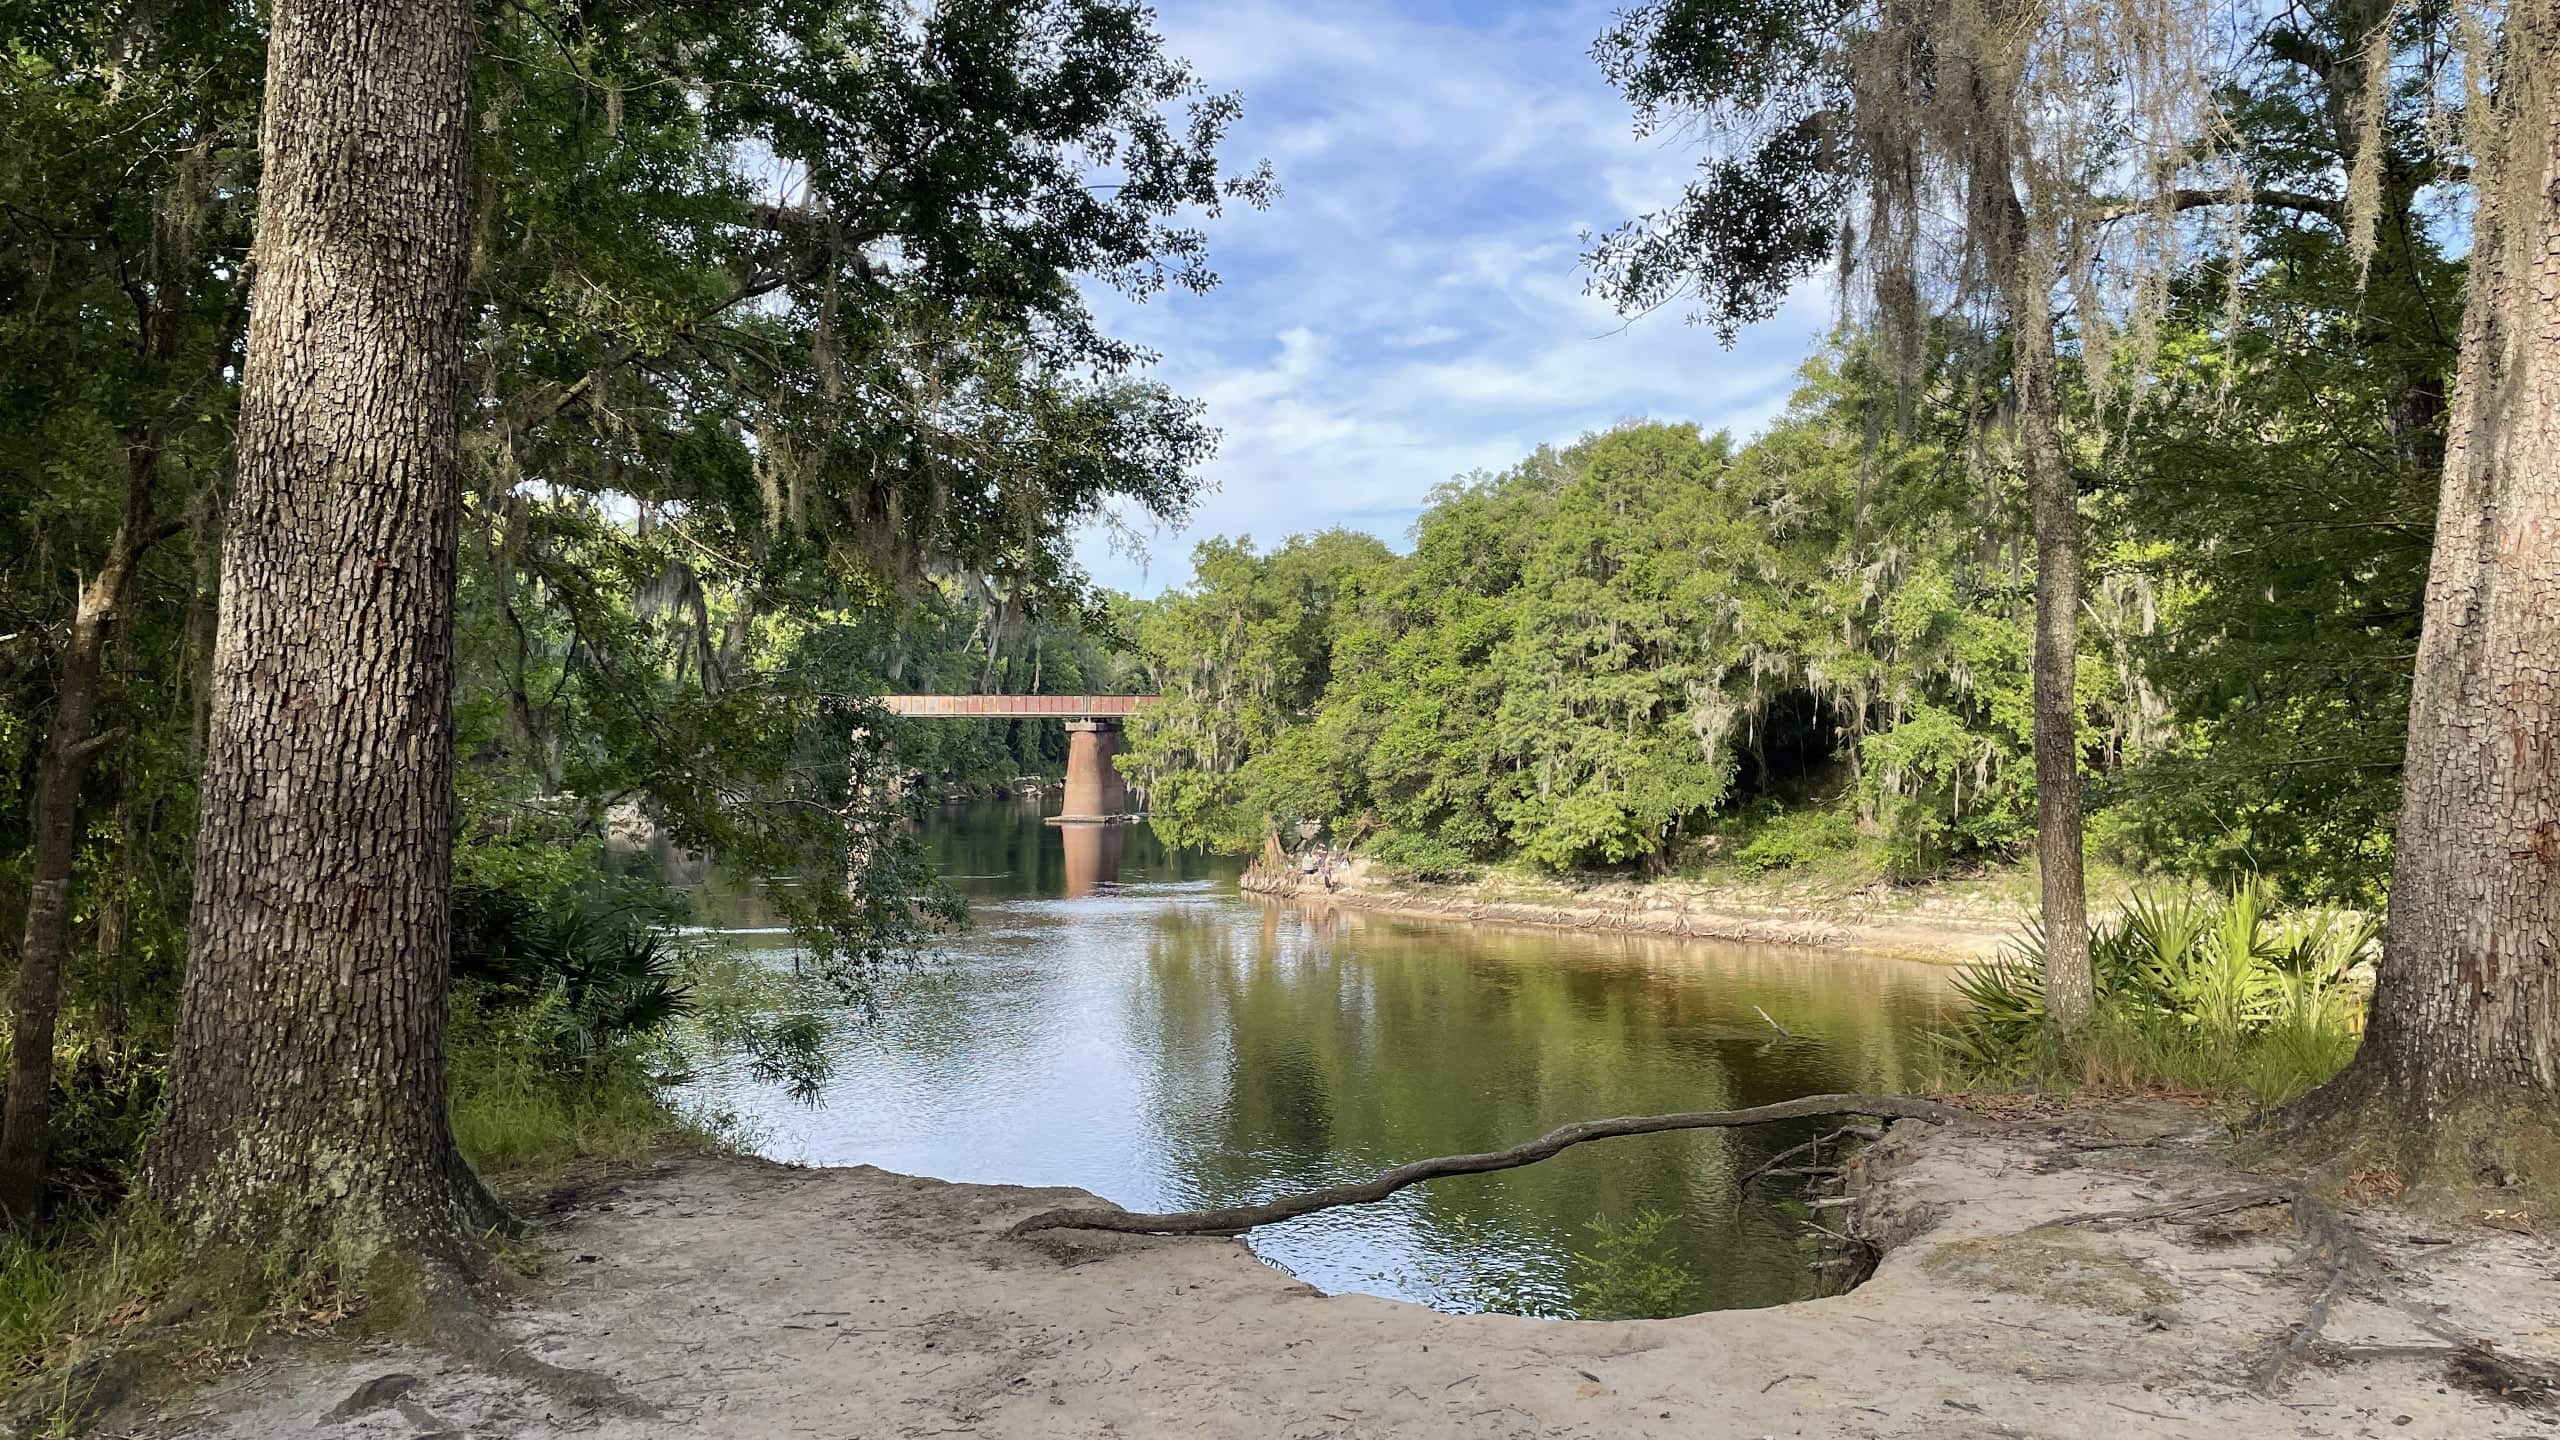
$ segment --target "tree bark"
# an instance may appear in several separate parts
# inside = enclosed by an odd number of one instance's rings
[[[2480,158],[2470,284],[2413,693],[2388,930],[2365,1040],[2353,1064],[2305,1106],[2311,1115],[2388,1128],[2415,1169],[2466,1168],[2474,1178],[2537,1166],[2517,1144],[2540,1144],[2538,1185],[2560,1185],[2560,860],[2560,458],[2560,38],[2560,0],[2519,0],[2508,12],[2506,62]]]
[[[2013,381],[2018,403],[2017,438],[2026,470],[2036,552],[2034,648],[2032,658],[2033,751],[2037,781],[2037,851],[2041,882],[2040,913],[2043,932],[2047,1018],[2067,1030],[2084,1023],[2095,1005],[2095,987],[2086,910],[2076,677],[2081,568],[2076,486],[2061,439],[2060,394],[2047,271],[2029,256],[2013,262],[2008,307],[2013,339]]]
[[[2034,646],[2032,660],[2032,744],[2037,780],[2037,838],[2047,1017],[2067,1030],[2085,1022],[2096,1002],[2086,911],[2076,675],[2081,570],[2076,485],[2063,444],[2060,376],[2053,335],[2051,253],[2034,242],[2028,214],[2018,195],[2011,127],[2019,122],[2015,78],[1977,66],[1972,75],[1975,126],[1967,180],[1975,240],[2010,329],[2016,442],[2026,477],[2036,552]]]
[[[78,810],[82,786],[93,759],[113,737],[94,732],[108,640],[144,553],[162,534],[151,513],[160,452],[147,442],[129,451],[124,512],[100,569],[81,587],[56,679],[55,700],[38,766],[30,811],[31,883],[11,1012],[11,1055],[4,1114],[0,1114],[0,1218],[17,1225],[31,1222],[39,1213],[49,1134],[53,1053],[69,944],[70,887],[78,848]]]
[[[227,516],[187,964],[165,1115],[146,1162],[147,1188],[193,1239],[360,1265],[386,1248],[458,1249],[495,1212],[451,1142],[444,1075],[452,829],[452,639],[459,501],[458,433],[468,231],[469,0],[279,0],[273,8],[261,145],[264,169],[234,497]]]

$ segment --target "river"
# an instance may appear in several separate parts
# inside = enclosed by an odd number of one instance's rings
[[[1306,909],[1240,894],[1235,862],[1168,851],[1141,825],[1063,834],[1024,802],[942,809],[926,832],[940,866],[970,898],[975,924],[924,965],[882,980],[877,1018],[837,1029],[832,1080],[815,1104],[718,1066],[697,1082],[697,1100],[740,1115],[770,1158],[817,1165],[866,1165],[959,1181],[1082,1188],[1141,1211],[1229,1204],[1351,1179],[1418,1157],[1503,1148],[1573,1119],[1758,1104],[1820,1091],[1906,1089],[1950,996],[1943,968],[1828,952],[1571,931],[1466,926]],[[1253,1233],[1255,1253],[1328,1292],[1363,1291],[1456,1309],[1500,1308],[1573,1315],[1593,1306],[1595,1218],[1619,1225],[1647,1212],[1671,1216],[1647,1258],[1686,1273],[1690,1308],[1767,1306],[1813,1293],[1806,1211],[1789,1184],[1736,1184],[1766,1156],[1819,1132],[1795,1125],[1609,1140],[1513,1172],[1435,1181],[1377,1205],[1334,1211]],[[787,958],[789,943],[733,902],[737,942]]]

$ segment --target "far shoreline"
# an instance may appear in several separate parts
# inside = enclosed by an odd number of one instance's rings
[[[1315,910],[1338,908],[1433,922],[1625,933],[1669,938],[1789,946],[1955,966],[1990,960],[2028,930],[2033,914],[1994,885],[1976,881],[1940,881],[1891,888],[1877,904],[1874,885],[1853,896],[1823,897],[1811,887],[1777,882],[1572,875],[1544,878],[1497,870],[1466,881],[1424,881],[1354,857],[1334,860],[1325,872],[1305,870],[1297,858],[1265,855],[1248,866],[1238,882],[1243,893]]]

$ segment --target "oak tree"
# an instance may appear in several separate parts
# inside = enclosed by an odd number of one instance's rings
[[[2392,1152],[2416,1176],[2448,1184],[2527,1182],[2546,1196],[2560,1180],[2560,3],[2518,0],[2507,8],[2497,52],[2476,48],[2471,130],[2477,150],[2471,269],[2416,669],[2386,937],[2365,1041],[2350,1067],[2303,1106],[2324,1144],[2368,1140]]]

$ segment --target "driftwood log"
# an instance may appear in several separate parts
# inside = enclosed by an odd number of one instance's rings
[[[1068,1228],[1143,1234],[1228,1236],[1328,1209],[1379,1201],[1415,1184],[1441,1177],[1492,1172],[1528,1165],[1583,1143],[1617,1137],[1695,1129],[1740,1127],[1791,1120],[1850,1115],[1922,1120],[1943,1125],[1966,1119],[1961,1110],[1918,1098],[1865,1094],[1825,1094],[1737,1110],[1688,1112],[1576,1122],[1508,1150],[1425,1159],[1399,1166],[1364,1181],[1339,1185],[1248,1205],[1187,1212],[1135,1213],[1108,1206],[1067,1207],[1035,1214],[1012,1226],[1009,1235]]]

